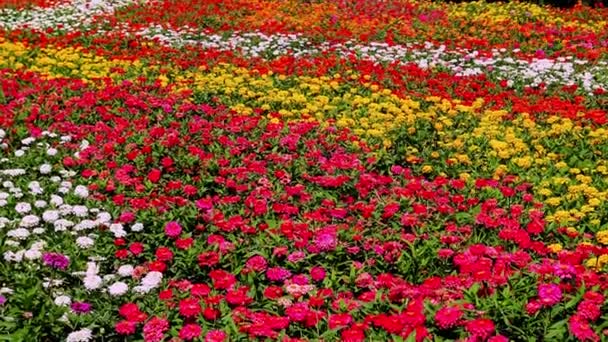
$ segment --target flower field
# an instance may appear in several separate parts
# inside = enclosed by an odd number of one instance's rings
[[[450,3],[404,0],[56,0],[0,0],[0,341],[294,341],[608,341],[608,9],[579,6],[563,10],[522,3]]]

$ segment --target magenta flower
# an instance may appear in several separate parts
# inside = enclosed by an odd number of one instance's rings
[[[43,261],[43,263],[47,266],[58,269],[63,270],[64,270],[69,266],[70,262],[69,258],[66,256],[62,254],[58,253],[44,253],[42,257]]]
[[[182,228],[177,221],[171,221],[166,224],[165,229],[165,233],[168,237],[173,238],[178,238],[182,231]]]
[[[538,287],[538,295],[541,303],[546,306],[552,306],[560,302],[562,298],[562,292],[558,285],[554,284],[540,284]]]

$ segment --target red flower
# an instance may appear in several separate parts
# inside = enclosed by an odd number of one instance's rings
[[[242,286],[235,290],[229,290],[226,295],[226,300],[229,304],[237,306],[244,306],[252,302],[254,300],[247,295],[249,288],[245,286]]]
[[[144,249],[144,245],[143,244],[139,242],[135,242],[135,243],[130,244],[129,249],[132,254],[136,256],[142,253]]]
[[[193,244],[194,241],[193,238],[189,237],[190,238],[177,239],[175,242],[175,244],[178,249],[185,250],[189,249]]]
[[[124,320],[119,322],[115,325],[115,329],[118,334],[123,335],[129,335],[134,334],[136,330],[137,324],[136,322],[128,321]]]
[[[205,342],[222,342],[226,341],[227,337],[226,333],[220,330],[211,330],[206,334],[205,338]]]
[[[484,339],[487,338],[493,334],[495,329],[494,324],[491,320],[487,319],[480,318],[466,322],[465,328],[467,332],[468,332],[475,337]]]
[[[328,321],[329,327],[330,329],[334,329],[342,327],[347,326],[351,323],[352,323],[352,318],[350,314],[346,313],[344,314],[334,314],[330,316]]]
[[[439,309],[435,315],[435,321],[437,326],[442,329],[448,329],[458,325],[463,315],[462,311],[458,308],[454,307],[444,307]]]
[[[219,289],[228,289],[232,287],[236,282],[236,277],[230,273],[222,270],[212,270],[209,274],[213,284],[214,288]]]
[[[201,297],[209,295],[210,291],[210,287],[208,285],[204,284],[193,284],[190,290],[191,295],[195,297]]]
[[[129,254],[128,250],[124,249],[120,249],[115,252],[115,257],[119,259],[123,259],[128,257]]]
[[[158,261],[171,261],[173,257],[173,253],[172,252],[169,248],[165,247],[158,247],[155,254]]]
[[[364,342],[365,340],[365,332],[359,329],[346,329],[341,332],[341,340],[345,342]]]
[[[148,178],[149,181],[153,183],[157,183],[160,180],[161,176],[161,171],[158,169],[152,169],[148,174],[147,178]]]
[[[198,259],[198,263],[200,267],[212,267],[218,264],[219,262],[219,255],[217,252],[213,251],[203,253],[199,254]]]
[[[198,299],[188,298],[190,299],[185,299],[180,301],[179,304],[179,314],[187,318],[192,317],[194,317],[200,314],[202,310]]]
[[[146,320],[147,319],[147,315],[145,313],[141,312],[137,304],[133,303],[126,303],[119,308],[119,312],[120,316],[124,317],[126,320],[134,322],[142,322]]]
[[[184,326],[180,329],[179,333],[179,337],[184,340],[192,340],[197,338],[201,335],[202,331],[202,328],[197,324],[192,323]]]

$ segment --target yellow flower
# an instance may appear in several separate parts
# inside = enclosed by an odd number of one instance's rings
[[[596,240],[600,243],[606,245],[608,245],[608,230],[603,230],[596,233]]]
[[[547,246],[547,247],[551,252],[556,253],[560,252],[563,248],[561,244],[557,243]]]
[[[433,171],[433,167],[430,165],[424,165],[422,168],[422,172],[425,173],[429,173]]]

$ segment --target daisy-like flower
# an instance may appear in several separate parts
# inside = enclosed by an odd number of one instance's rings
[[[86,249],[92,247],[94,244],[94,240],[89,237],[83,236],[76,238],[76,244],[81,248]]]
[[[116,282],[108,287],[108,292],[109,292],[111,296],[120,296],[125,294],[128,290],[129,289],[127,284],[123,282]]]
[[[93,338],[92,332],[90,329],[86,328],[70,333],[67,337],[66,342],[87,342],[92,340]]]

